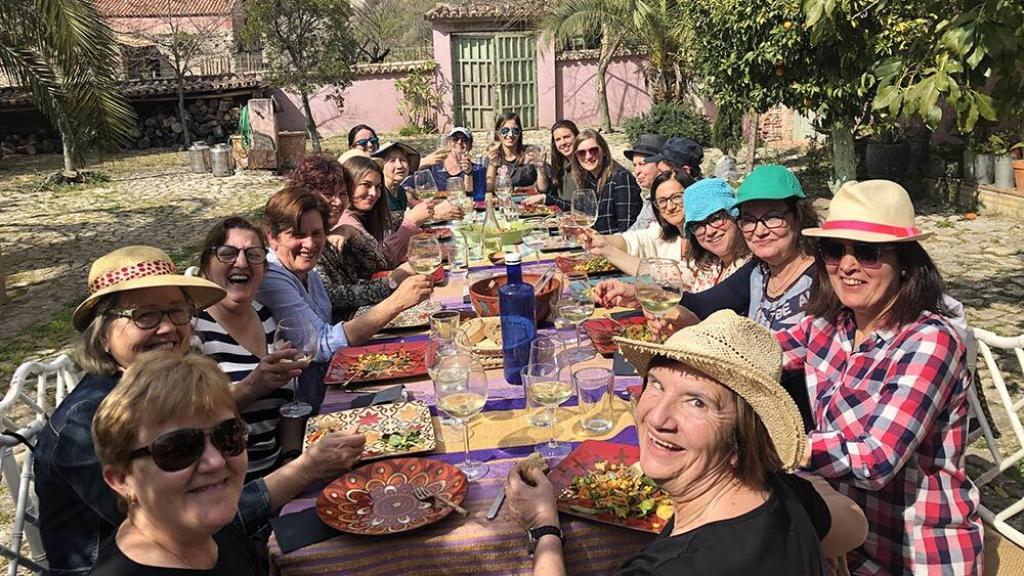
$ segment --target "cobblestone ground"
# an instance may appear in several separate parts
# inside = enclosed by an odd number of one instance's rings
[[[267,173],[245,173],[225,178],[189,174],[184,153],[168,153],[131,158],[99,167],[113,176],[111,182],[80,189],[40,190],[38,186],[43,168],[53,169],[59,160],[52,157],[12,164],[9,158],[0,163],[0,246],[11,303],[0,307],[0,340],[14,336],[70,306],[82,297],[90,262],[113,248],[134,243],[151,244],[179,256],[196,247],[212,223],[230,214],[252,214],[281,183],[281,178]],[[1024,222],[982,215],[971,221],[959,215],[942,214],[921,206],[920,225],[936,233],[923,243],[946,278],[949,293],[964,303],[970,324],[1007,335],[1024,333]],[[984,491],[984,500],[1001,500],[1020,493],[1024,482],[1014,470],[1007,479]],[[624,136],[610,137],[614,156],[623,163]],[[1003,415],[995,411],[993,420],[1005,431],[1000,442],[1009,442],[1012,435]],[[988,376],[982,372],[984,392],[994,407],[996,400]],[[547,143],[546,132],[527,133],[528,142]],[[0,509],[2,532],[9,530],[9,516]],[[437,140],[435,136],[418,142],[425,151]],[[1022,384],[1019,371],[1011,384],[1020,389]],[[11,374],[0,374],[5,383]]]

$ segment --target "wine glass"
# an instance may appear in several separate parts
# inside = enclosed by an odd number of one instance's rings
[[[661,317],[679,303],[683,289],[682,282],[682,274],[676,261],[670,259],[654,258],[646,258],[641,261],[637,270],[636,283],[636,297],[644,309],[657,317]]]
[[[531,165],[538,166],[542,158],[542,151],[540,147],[536,145],[529,145],[525,147],[524,154],[526,162]]]
[[[534,254],[536,263],[540,261],[541,248],[544,246],[549,236],[546,229],[534,228],[522,236],[522,241]]]
[[[592,347],[583,347],[579,324],[594,313],[595,305],[592,296],[592,289],[586,273],[573,271],[564,275],[564,287],[558,302],[558,314],[564,319],[572,323],[575,329],[576,347],[567,350],[567,355],[572,362],[578,362],[592,358],[595,352]]]
[[[462,353],[455,339],[453,334],[451,338],[441,334],[432,331],[429,336],[424,352],[424,363],[429,377],[436,382],[437,369],[445,358],[448,358]],[[444,425],[452,426],[456,428],[461,425],[461,422],[454,418],[441,415],[440,421]]]
[[[593,189],[585,188],[581,188],[574,191],[571,201],[570,213],[569,215],[576,225],[582,228],[589,228],[593,226],[596,221],[598,213],[598,202],[596,193]]]
[[[511,198],[512,192],[512,183],[510,177],[504,174],[499,174],[495,180],[495,196],[504,203],[506,200]]]
[[[557,408],[571,396],[573,389],[571,383],[566,381],[557,363],[540,363],[529,365],[523,369],[522,374],[527,394],[540,405],[551,409],[551,436],[550,441],[536,445],[536,451],[547,459],[560,459],[568,455],[571,450],[571,444],[557,441]]]
[[[408,249],[408,262],[415,272],[431,278],[431,286],[433,286],[432,274],[441,265],[443,258],[442,248],[436,236],[432,234],[418,234],[410,238]],[[434,308],[433,303],[429,307]]]
[[[449,201],[463,210],[464,214],[464,221],[471,222],[474,212],[474,206],[472,196],[466,194],[465,183],[463,177],[453,177],[448,179],[446,185]]]
[[[463,424],[465,444],[465,459],[458,467],[466,476],[468,481],[474,481],[484,476],[488,469],[487,465],[470,459],[469,440],[469,432],[470,420],[484,408],[488,394],[488,382],[483,367],[468,354],[460,353],[442,359],[435,369],[434,384],[437,406],[442,411]]]
[[[292,359],[281,359],[281,363],[295,363],[307,366],[315,358],[318,342],[317,334],[311,322],[304,317],[298,316],[281,319],[277,324],[272,346],[275,351],[291,347],[299,353]],[[301,418],[311,415],[313,408],[309,403],[300,399],[300,387],[296,382],[296,391],[293,400],[281,406],[279,413],[284,418]]]
[[[434,199],[437,194],[436,184],[432,172],[428,169],[415,172],[414,179],[414,185],[418,199],[424,202],[429,202]]]

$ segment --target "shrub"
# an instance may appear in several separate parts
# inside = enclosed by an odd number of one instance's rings
[[[417,125],[410,124],[401,127],[398,132],[399,136],[404,137],[414,136],[424,134],[431,133],[422,127]]]
[[[712,127],[712,138],[714,145],[725,153],[737,154],[744,141],[743,130],[743,111],[736,106],[723,105],[719,110]]]
[[[626,120],[623,127],[629,139],[634,142],[640,135],[645,133],[658,134],[667,138],[676,137],[684,137],[692,139],[706,147],[711,145],[711,127],[706,117],[700,114],[688,110],[683,104],[676,102],[668,102],[654,105],[647,113]]]

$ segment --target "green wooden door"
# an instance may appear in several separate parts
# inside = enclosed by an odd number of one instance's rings
[[[463,34],[453,35],[453,97],[455,124],[476,130],[491,129],[496,116],[507,109],[519,114],[525,128],[537,128],[536,111],[537,94],[535,50],[535,40],[533,34],[515,33],[494,34]]]

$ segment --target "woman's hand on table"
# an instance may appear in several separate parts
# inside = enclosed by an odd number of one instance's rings
[[[559,526],[559,522],[555,489],[544,473],[538,468],[532,468],[528,471],[529,479],[533,482],[534,486],[529,485],[521,478],[517,467],[513,467],[509,474],[506,490],[506,497],[509,510],[525,530],[543,526]]]
[[[434,210],[434,219],[445,221],[461,219],[464,215],[463,211],[460,207],[456,206],[449,201],[445,200],[435,205]]]
[[[357,433],[357,427],[353,426],[341,432],[334,432],[326,434],[313,444],[295,461],[304,471],[309,484],[316,482],[333,479],[352,468],[359,461],[366,442],[365,435]]]
[[[429,297],[432,290],[432,284],[429,277],[424,275],[414,274],[406,278],[400,283],[398,287],[385,301],[389,301],[392,306],[396,309],[396,313],[415,306]]]
[[[593,290],[593,296],[596,304],[606,308],[622,307],[633,308],[639,308],[639,302],[636,297],[636,293],[635,286],[618,280],[606,280],[597,284]]]
[[[527,207],[531,207],[541,205],[543,205],[546,200],[546,194],[534,194],[526,197],[522,202],[522,206]]]

